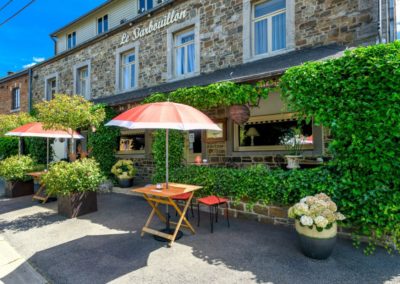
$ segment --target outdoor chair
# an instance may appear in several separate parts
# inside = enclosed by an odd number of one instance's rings
[[[228,199],[212,195],[212,196],[203,197],[198,199],[198,227],[200,224],[200,204],[202,204],[208,206],[210,211],[210,217],[211,233],[213,233],[213,228],[214,216],[215,214],[215,222],[218,223],[218,209],[219,205],[225,204],[226,207],[225,211],[228,227],[230,227],[229,216],[228,203]]]
[[[190,199],[191,193],[185,193],[178,195],[171,198],[175,201],[185,201],[185,202]],[[192,217],[194,217],[194,213],[192,200],[190,203],[191,209]],[[176,211],[176,215],[177,217],[177,213]],[[187,216],[188,218],[188,214],[187,212]]]

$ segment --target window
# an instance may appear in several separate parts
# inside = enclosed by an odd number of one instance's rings
[[[142,13],[153,8],[153,0],[139,0],[139,13]]]
[[[108,31],[108,15],[104,15],[103,17],[99,18],[98,17],[97,24],[97,30],[98,34],[101,34]]]
[[[134,154],[145,153],[145,131],[143,130],[123,130],[122,132],[121,130],[121,135],[119,141],[119,154]]]
[[[268,1],[258,2],[253,5],[252,16],[252,26],[253,44],[252,48],[254,56],[268,54],[275,51],[281,50],[286,48],[286,0],[270,0]]]
[[[120,79],[120,90],[126,91],[132,89],[136,87],[136,55],[135,50],[131,50],[121,55],[121,59],[120,72],[121,72]]]
[[[57,92],[57,82],[56,77],[48,79],[47,78],[46,87],[46,100],[51,100]]]
[[[13,88],[12,91],[12,102],[11,109],[15,111],[20,109],[20,88]]]
[[[90,98],[89,79],[89,71],[88,66],[85,66],[78,69],[77,68],[76,79],[76,94],[80,95],[85,98],[89,99]]]
[[[72,32],[71,34],[68,34],[67,39],[67,48],[70,49],[74,48],[76,45],[76,32]]]
[[[252,117],[248,122],[241,126],[235,125],[234,133],[235,137],[234,141],[235,151],[254,151],[277,150],[287,150],[292,138],[295,139],[303,144],[302,149],[313,149],[313,140],[312,123],[307,124],[305,123],[300,124],[293,118],[293,114],[280,114],[278,115],[272,115]],[[300,134],[293,138],[294,129],[299,129]]]
[[[174,34],[174,48],[175,76],[180,76],[188,74],[194,73],[196,69],[195,37],[195,33],[193,29],[191,30],[182,32]]]

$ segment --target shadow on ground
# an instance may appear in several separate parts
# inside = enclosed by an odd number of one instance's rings
[[[76,221],[82,220],[101,225],[109,229],[122,231],[118,234],[90,235],[63,243],[35,253],[28,261],[51,280],[58,283],[105,283],[150,265],[155,266],[151,271],[155,273],[167,263],[171,268],[166,276],[166,283],[186,282],[193,283],[200,279],[204,282],[233,283],[244,282],[239,278],[229,278],[227,271],[249,272],[252,276],[252,281],[262,283],[268,282],[277,283],[375,283],[398,283],[400,279],[400,255],[390,256],[382,249],[377,249],[375,256],[367,256],[352,246],[350,241],[340,239],[331,258],[324,261],[312,260],[303,256],[299,250],[297,237],[293,229],[283,227],[261,224],[251,221],[234,219],[231,223],[231,228],[227,228],[225,221],[222,217],[211,235],[208,214],[201,214],[201,224],[195,236],[185,232],[185,236],[172,249],[159,253],[165,258],[149,261],[150,254],[166,246],[153,240],[150,236],[140,237],[140,230],[151,210],[142,198],[133,196],[114,194],[99,195],[99,212],[80,217]],[[52,222],[62,222],[62,218],[50,213],[45,215],[36,214],[2,225],[15,232],[28,230],[33,227],[51,226]],[[155,276],[146,270],[139,280],[133,279],[142,283],[154,282]],[[184,258],[180,261],[188,267],[173,266],[178,256]],[[161,223],[157,223],[152,227],[157,228],[162,227]],[[191,223],[196,224],[196,219],[190,219]],[[217,272],[219,266],[222,272]],[[189,272],[183,268],[190,268]],[[207,269],[212,272],[207,274]]]

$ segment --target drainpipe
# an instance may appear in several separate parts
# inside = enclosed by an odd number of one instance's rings
[[[31,112],[32,108],[32,68],[30,68],[28,72],[28,112]]]
[[[386,43],[390,42],[390,13],[389,15],[390,7],[390,0],[385,0],[385,5],[386,5],[385,9],[386,15]]]
[[[54,43],[54,55],[58,54],[57,53],[57,37],[53,36],[50,36]]]
[[[383,26],[382,21],[383,23],[383,12],[382,1],[384,0],[377,0],[379,1],[378,10],[378,43],[383,43],[383,29],[382,31]]]

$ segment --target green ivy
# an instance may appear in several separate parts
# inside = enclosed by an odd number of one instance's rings
[[[222,82],[208,85],[209,86],[198,86],[187,88],[181,88],[169,93],[157,93],[145,99],[143,103],[149,103],[167,101],[186,104],[202,110],[208,110],[216,107],[246,104],[249,103],[256,104],[259,98],[267,98],[270,90],[261,86],[266,84],[263,82],[254,85],[248,84],[238,84],[231,82]]]
[[[155,163],[155,173],[153,177],[153,182],[165,182],[166,156],[166,130],[158,130],[154,132],[154,141],[152,146],[152,150]],[[171,172],[175,169],[181,167],[183,158],[184,140],[183,132],[176,130],[169,130],[169,168],[169,172]]]
[[[389,44],[358,48],[347,52],[341,58],[320,62],[307,63],[301,66],[290,68],[281,79],[281,86],[284,98],[292,110],[301,113],[309,119],[313,118],[315,123],[331,128],[333,139],[329,149],[334,158],[332,162],[340,173],[340,179],[335,187],[335,194],[340,197],[338,204],[348,219],[357,229],[358,234],[372,236],[372,244],[389,234],[395,244],[400,247],[400,112],[400,41]],[[369,247],[367,253],[372,251]]]
[[[115,110],[110,107],[106,107],[105,105],[100,104],[93,107],[98,108],[104,109],[105,113],[105,120],[101,123],[94,133],[90,133],[88,140],[88,147],[92,149],[91,156],[95,158],[99,163],[103,174],[107,176],[111,176],[111,170],[112,166],[116,163],[115,151],[118,147],[118,138],[120,134],[120,130],[116,127],[107,127],[103,125],[116,116]]]
[[[18,151],[19,139],[15,137],[0,137],[0,160],[2,160],[14,155],[18,155]]]

